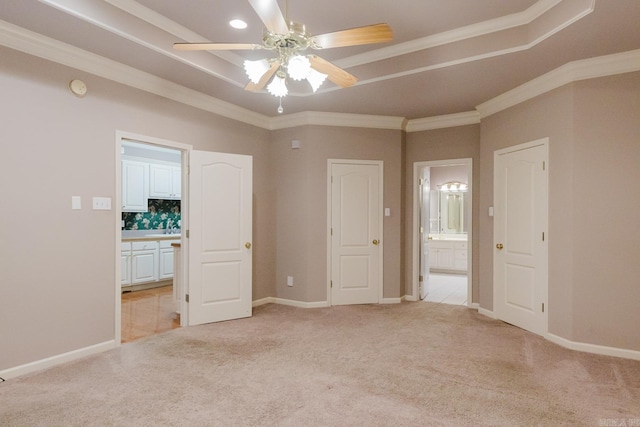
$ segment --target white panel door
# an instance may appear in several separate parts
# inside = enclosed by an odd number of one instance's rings
[[[248,156],[196,151],[191,151],[189,183],[190,192],[188,249],[189,253],[188,292],[189,296],[188,313],[189,325],[227,320],[251,316],[252,300],[252,157]]]
[[[331,299],[332,305],[379,303],[382,265],[381,182],[381,164],[333,164],[331,168],[332,181],[331,188],[331,226],[332,230],[331,247]]]
[[[429,283],[429,269],[432,261],[430,261],[429,240],[431,210],[430,167],[423,167],[421,171],[419,190],[420,192],[419,196],[420,198],[419,204],[420,224],[419,234],[420,238],[420,256],[419,288],[420,300],[424,300],[430,290]]]
[[[546,139],[500,151],[495,152],[494,193],[494,311],[499,319],[541,335],[547,333],[547,250],[546,235],[548,211],[547,206],[547,152]]]

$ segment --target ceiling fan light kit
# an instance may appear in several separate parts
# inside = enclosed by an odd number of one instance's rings
[[[297,81],[307,80],[314,94],[327,78],[335,84],[344,88],[354,85],[357,81],[356,77],[331,63],[315,55],[301,55],[307,48],[322,49],[384,42],[392,40],[392,32],[389,24],[377,24],[313,36],[308,34],[305,25],[293,22],[287,23],[278,5],[277,0],[248,0],[251,5],[266,27],[263,36],[262,45],[252,44],[226,43],[175,43],[174,48],[181,50],[248,50],[261,49],[277,51],[278,58],[244,61],[244,69],[250,81],[244,89],[257,92],[267,86],[268,93],[281,99],[289,93],[286,84],[287,77]],[[279,106],[278,113],[282,112]]]

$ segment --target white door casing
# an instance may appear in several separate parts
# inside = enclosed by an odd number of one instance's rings
[[[189,298],[189,325],[207,323],[252,316],[252,156],[196,151],[190,151],[189,191],[190,195],[188,251],[189,255],[188,290]]]
[[[329,161],[330,180],[329,194],[330,198],[330,295],[332,305],[379,303],[382,299],[382,265],[383,261],[382,222],[382,199],[383,166],[382,162],[330,161]]]
[[[540,335],[546,334],[548,327],[548,249],[547,245],[548,203],[548,138],[494,152],[494,310],[497,318]]]

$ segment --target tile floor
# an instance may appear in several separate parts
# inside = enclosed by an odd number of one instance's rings
[[[424,300],[425,301],[457,305],[467,305],[467,276],[465,275],[429,273],[429,291]]]
[[[179,316],[174,312],[173,295],[173,287],[171,285],[162,287],[125,293],[122,294],[121,325],[121,342],[123,343],[132,341],[147,336],[177,328],[180,326]]]

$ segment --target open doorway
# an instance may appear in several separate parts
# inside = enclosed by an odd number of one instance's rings
[[[186,183],[183,178],[187,155],[187,146],[153,138],[119,132],[116,140],[117,156],[117,222],[116,245],[119,257],[116,267],[118,282],[116,286],[116,342],[124,343],[176,328],[181,325],[181,313],[180,292],[176,285],[180,269],[177,265],[184,263],[181,258],[182,230],[186,225]]]
[[[414,163],[414,225],[413,229],[414,265],[413,296],[418,300],[459,305],[472,305],[471,272],[471,245],[472,191],[471,187],[472,175],[472,159],[455,159],[449,160]]]

